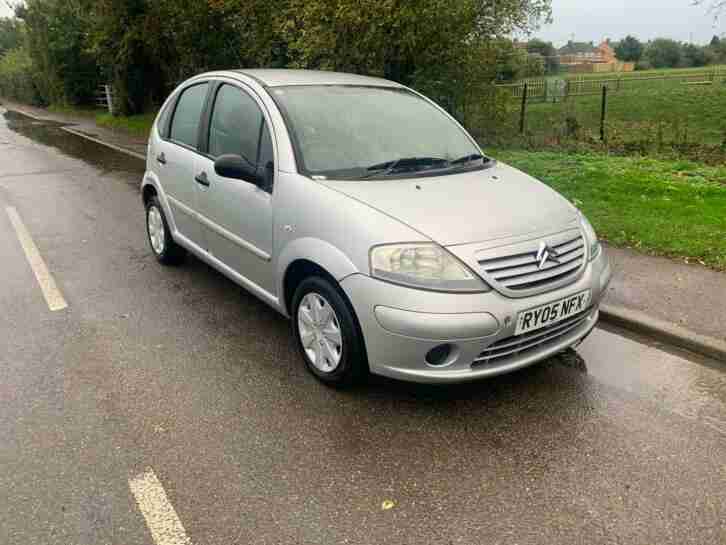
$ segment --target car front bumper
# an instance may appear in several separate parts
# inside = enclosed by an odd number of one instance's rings
[[[372,373],[408,381],[427,383],[453,383],[470,381],[502,374],[528,366],[580,343],[594,328],[599,317],[599,303],[613,275],[604,248],[599,257],[589,264],[580,278],[568,286],[531,297],[519,299],[508,298],[495,291],[478,294],[459,294],[432,292],[412,289],[381,281],[362,274],[351,275],[342,281],[341,285],[353,305],[360,323]],[[477,361],[485,350],[498,343],[508,345],[521,338],[514,335],[519,312],[546,304],[589,289],[591,293],[590,307],[571,326],[551,334],[541,334],[542,343],[528,341],[527,348],[487,361]],[[427,352],[443,344],[449,344],[452,351],[444,366],[431,366],[426,361]]]

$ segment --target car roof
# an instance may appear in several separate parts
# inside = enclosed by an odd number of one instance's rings
[[[269,87],[296,85],[358,85],[369,86],[402,87],[400,84],[381,78],[329,71],[284,69],[251,69],[247,70],[235,70],[234,72],[253,78],[263,85]]]

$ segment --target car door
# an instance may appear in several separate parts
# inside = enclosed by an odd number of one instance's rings
[[[211,98],[211,110],[206,137],[205,156],[197,159],[197,178],[204,180],[199,193],[199,211],[202,217],[207,250],[214,257],[253,284],[271,294],[275,291],[271,262],[273,239],[272,194],[274,182],[274,154],[270,130],[261,105],[253,94],[233,84],[223,83],[216,87]],[[245,181],[222,177],[215,173],[214,159],[227,154],[238,155],[256,168],[267,182],[258,185]]]
[[[186,87],[180,94],[173,111],[167,137],[159,142],[156,159],[159,164],[159,175],[172,213],[174,224],[181,235],[200,248],[204,248],[204,237],[202,227],[194,213],[198,206],[198,185],[195,181],[195,163],[197,159],[201,122],[209,88],[209,82],[203,82]]]

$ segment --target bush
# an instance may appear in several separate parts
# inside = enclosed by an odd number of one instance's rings
[[[637,71],[643,71],[650,70],[653,68],[652,64],[648,61],[644,60],[637,63],[636,62],[635,69]]]
[[[42,102],[32,75],[34,73],[32,61],[28,52],[24,47],[19,47],[6,52],[0,59],[0,95],[5,97],[32,104],[39,104]]]

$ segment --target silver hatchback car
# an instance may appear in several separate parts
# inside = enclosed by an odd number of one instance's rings
[[[446,112],[419,93],[391,81],[341,73],[288,70],[245,70],[204,73],[181,84],[165,102],[152,129],[142,190],[150,245],[161,264],[174,264],[189,251],[291,319],[294,337],[307,368],[324,383],[347,386],[369,372],[410,381],[437,383],[461,382],[511,372],[579,344],[598,322],[598,305],[611,277],[610,264],[589,222],[572,204],[545,185],[519,171],[485,156],[475,140]]]

